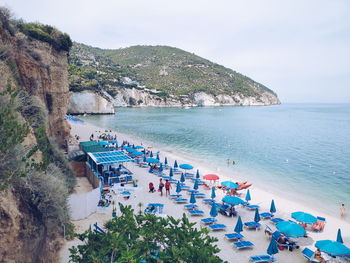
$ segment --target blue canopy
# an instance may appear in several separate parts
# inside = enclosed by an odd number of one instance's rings
[[[174,162],[174,168],[177,168],[178,166],[176,159]]]
[[[168,163],[167,157],[165,157],[164,164],[167,165]]]
[[[245,204],[243,203],[245,203],[244,200],[241,199],[237,197],[233,196],[224,196],[226,197],[222,198],[222,201],[231,205]]]
[[[218,214],[217,208],[216,204],[212,204],[211,206],[210,215],[212,217],[216,217]]]
[[[136,146],[133,148],[138,149],[143,149],[145,147],[141,146]]]
[[[109,145],[109,143],[104,141],[98,141],[98,145],[103,145],[101,146]]]
[[[337,237],[336,241],[340,243],[343,243],[342,235],[341,234],[341,230],[339,229],[338,228]]]
[[[183,172],[181,175],[180,181],[182,182],[185,182],[185,177]]]
[[[144,154],[142,152],[134,151],[136,152],[132,152],[131,155],[136,156],[140,156]]]
[[[199,188],[198,184],[198,180],[196,180],[194,184],[194,185],[193,189],[197,190]]]
[[[251,200],[250,192],[249,188],[246,194],[245,199],[247,202]]]
[[[271,202],[270,209],[270,213],[272,213],[272,214],[276,212],[276,209],[275,204],[273,199]]]
[[[121,151],[106,151],[108,152],[104,152],[88,153],[89,160],[91,160],[97,164],[95,165],[109,165],[126,162],[132,161],[132,159],[123,152]]]
[[[305,224],[313,224],[317,222],[317,218],[310,214],[304,212],[300,212],[300,211],[298,212],[294,212],[291,214],[292,218],[296,219],[296,220]]]
[[[228,188],[233,189],[237,189],[239,187],[238,184],[235,183],[230,181],[225,181],[220,184]]]
[[[173,168],[171,167],[169,172],[169,176],[172,177],[173,177]]]
[[[212,187],[211,196],[212,200],[213,199],[216,197],[215,188],[216,187]]]
[[[255,211],[254,222],[258,223],[261,219],[259,213],[258,209],[257,207]]]
[[[190,198],[190,203],[192,204],[196,203],[196,200],[194,192],[192,192]]]
[[[288,237],[293,237],[295,238],[302,237],[304,236],[306,232],[304,228],[295,222],[289,221],[283,221],[278,223],[277,222],[276,227],[277,229]]]
[[[135,152],[138,150],[131,148],[127,148],[126,151],[130,153]]]
[[[336,256],[343,257],[350,256],[350,249],[343,244],[342,243],[330,240],[320,240],[322,241],[317,241],[315,245],[316,247],[317,248],[331,256]]]
[[[110,140],[109,143],[116,144],[118,142],[115,140]]]
[[[179,181],[177,182],[176,191],[177,193],[181,192],[181,186]]]
[[[199,170],[197,168],[196,177],[198,180],[200,177]]]
[[[272,238],[271,239],[270,243],[267,249],[267,254],[271,255],[271,256],[278,253],[279,252],[276,239]]]
[[[159,160],[154,158],[148,158],[147,160],[146,158],[146,162],[151,163],[159,163]]]
[[[189,164],[181,164],[179,167],[182,169],[189,170],[193,169],[193,166]]]
[[[122,149],[125,150],[129,149],[131,147],[127,146],[123,146]]]
[[[241,216],[239,216],[235,227],[234,230],[236,233],[239,233],[243,231],[243,225],[242,221]]]

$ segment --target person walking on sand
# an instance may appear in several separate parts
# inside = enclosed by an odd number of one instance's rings
[[[346,211],[345,204],[341,204],[340,209],[340,213],[341,217],[345,217],[346,213]]]
[[[170,195],[170,192],[171,184],[167,179],[165,185],[166,192],[166,196]]]
[[[163,196],[163,192],[164,184],[162,181],[162,179],[160,179],[159,186],[158,192],[159,191],[161,196]]]

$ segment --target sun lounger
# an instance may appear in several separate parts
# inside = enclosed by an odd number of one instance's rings
[[[146,163],[141,163],[138,165],[142,168],[147,168],[150,166]]]
[[[256,263],[271,262],[275,262],[276,260],[276,259],[269,255],[259,255],[255,256],[251,256],[250,259],[250,260]]]
[[[186,191],[190,194],[193,193],[195,194],[199,192],[198,190],[190,189]]]
[[[214,224],[212,225],[208,225],[208,226],[211,230],[216,231],[224,230],[226,229],[226,225],[222,224]]]
[[[194,204],[186,204],[188,205],[184,205],[184,208],[189,210],[192,209],[198,208],[198,205]]]
[[[303,256],[307,259],[308,259],[309,262],[320,262],[320,261],[315,259],[314,256],[315,253],[310,249],[308,248],[304,248],[304,250],[302,252]]]
[[[247,205],[249,206],[245,206],[250,210],[255,210],[256,208],[260,208],[260,206],[256,205]]]
[[[273,217],[274,215],[272,213],[266,212],[264,212],[259,215],[264,219],[268,219]]]
[[[213,199],[203,199],[203,203],[207,204],[211,204],[212,203],[216,201]]]
[[[232,243],[236,246],[237,250],[238,249],[253,248],[254,244],[252,242],[248,241],[239,241],[237,242]]]
[[[181,186],[181,190],[189,190],[191,188],[188,186]]]
[[[210,190],[211,189],[209,185],[205,183],[203,185],[205,189]]]
[[[201,223],[205,224],[206,225],[212,224],[218,221],[217,220],[216,218],[203,218],[205,219],[201,219]]]
[[[177,199],[181,197],[183,195],[179,194],[172,194],[174,195],[169,195],[169,198],[172,199]]]
[[[229,240],[240,240],[244,238],[244,236],[238,233],[232,233],[228,234],[225,234],[225,237]]]
[[[244,225],[246,228],[251,229],[260,229],[261,225],[260,223],[254,222],[245,222]]]
[[[178,199],[174,199],[175,203],[187,203],[188,201],[188,199],[180,198],[176,198]]]
[[[271,222],[275,224],[276,224],[278,223],[286,220],[279,218],[273,218],[269,220],[271,221]]]
[[[203,193],[195,193],[195,195],[194,193],[195,197],[200,198],[204,198],[205,196],[205,194]]]
[[[189,214],[192,216],[200,216],[204,215],[204,212],[200,210],[188,210]]]
[[[311,228],[314,231],[319,232],[323,231],[323,230],[325,226],[326,219],[322,217],[317,217],[317,222],[312,225]]]

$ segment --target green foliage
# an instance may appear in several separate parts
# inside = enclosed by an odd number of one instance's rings
[[[85,243],[70,249],[70,262],[88,263],[93,262],[139,262],[144,259],[147,262],[168,262],[174,263],[187,262],[210,263],[223,262],[216,254],[220,251],[215,243],[218,239],[208,236],[208,230],[202,228],[199,230],[194,227],[195,223],[190,223],[185,213],[181,219],[175,219],[171,217],[163,218],[150,214],[135,216],[133,209],[129,206],[125,206],[119,204],[121,212],[120,216],[114,218],[106,223],[105,227],[107,231],[105,235],[95,233],[90,230],[76,236]],[[158,260],[154,255],[156,251],[159,251]]]

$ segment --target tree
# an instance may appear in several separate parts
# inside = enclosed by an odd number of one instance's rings
[[[185,213],[181,219],[176,219],[172,217],[164,218],[149,214],[134,216],[134,210],[129,206],[124,206],[119,203],[121,214],[119,217],[115,217],[105,224],[106,234],[99,234],[89,230],[76,236],[85,243],[71,248],[70,262],[81,263],[95,263],[114,262],[123,263],[140,262],[144,260],[147,262],[168,262],[175,263],[194,262],[219,263],[224,262],[216,255],[220,250],[215,244],[217,239],[208,235],[208,230],[204,228],[198,229],[194,227],[195,223],[190,223]]]

